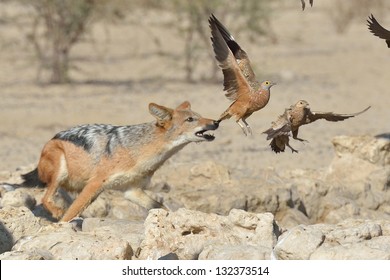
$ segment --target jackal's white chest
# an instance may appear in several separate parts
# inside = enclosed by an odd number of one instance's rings
[[[166,152],[157,153],[139,160],[135,165],[128,170],[119,171],[109,177],[109,178],[105,184],[105,187],[124,191],[129,189],[133,187],[143,188],[149,184],[152,176],[157,169],[170,157],[177,151],[171,150],[171,149]]]

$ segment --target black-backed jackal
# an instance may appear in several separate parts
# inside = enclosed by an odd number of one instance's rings
[[[213,120],[204,118],[191,110],[189,102],[184,102],[174,110],[154,103],[149,104],[149,111],[157,120],[153,122],[135,125],[124,126],[102,125],[82,125],[57,133],[44,147],[37,168],[29,173],[22,175],[25,186],[45,185],[47,189],[42,201],[43,205],[54,217],[63,221],[68,221],[79,215],[104,189],[119,189],[125,191],[125,197],[141,206],[149,209],[163,207],[163,205],[149,197],[143,190],[150,180],[155,171],[170,157],[190,142],[213,141],[215,136],[207,134],[207,130],[214,130],[218,128],[218,122]],[[60,187],[68,191],[80,193],[66,211],[56,205],[53,197]]]

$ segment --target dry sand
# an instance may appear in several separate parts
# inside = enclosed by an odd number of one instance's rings
[[[246,138],[233,120],[224,121],[215,133],[216,139],[211,143],[191,144],[172,158],[164,168],[172,168],[176,164],[193,161],[197,162],[212,160],[225,165],[231,169],[246,170],[254,175],[259,169],[322,168],[327,167],[333,157],[332,138],[338,135],[375,135],[390,132],[389,94],[390,82],[390,51],[384,41],[370,34],[366,25],[366,18],[352,24],[345,34],[337,34],[321,1],[317,1],[314,6],[301,13],[300,4],[297,0],[296,6],[276,10],[271,22],[279,43],[254,44],[247,40],[240,40],[240,34],[234,34],[236,38],[249,55],[259,79],[272,79],[279,84],[272,88],[271,99],[268,106],[248,119],[254,135]],[[71,75],[75,83],[63,86],[40,86],[35,83],[36,67],[33,51],[28,45],[21,29],[5,22],[0,24],[0,170],[13,171],[22,166],[37,164],[42,146],[57,132],[79,124],[90,123],[133,124],[152,121],[147,109],[150,102],[173,107],[185,100],[190,101],[193,109],[206,117],[217,118],[229,104],[222,91],[222,84],[198,83],[184,83],[184,58],[180,56],[183,45],[174,31],[160,28],[156,17],[148,30],[161,39],[161,49],[171,56],[161,56],[151,37],[142,29],[127,21],[114,25],[108,25],[109,37],[105,31],[106,26],[98,25],[91,31],[95,43],[84,42],[76,46],[72,53],[77,69],[72,70]],[[306,99],[314,110],[348,113],[357,112],[371,104],[371,110],[355,118],[338,123],[320,121],[301,129],[300,136],[310,142],[305,144],[292,141],[292,145],[299,150],[298,154],[285,153],[276,155],[269,148],[265,135],[261,134],[284,109],[300,99]],[[207,73],[209,65],[207,53],[212,51],[211,46],[199,60],[204,65],[198,69],[198,73]],[[380,18],[380,22],[390,29],[390,12]],[[13,10],[8,5],[0,2],[0,9]]]

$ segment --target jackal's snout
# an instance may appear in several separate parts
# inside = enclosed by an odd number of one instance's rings
[[[196,136],[204,139],[207,141],[213,141],[215,138],[215,136],[205,132],[212,130],[216,130],[219,126],[219,122],[215,120],[210,120],[201,128],[203,129],[195,133]]]
[[[210,130],[216,130],[219,126],[220,121],[214,120],[212,120],[212,126],[215,128]]]

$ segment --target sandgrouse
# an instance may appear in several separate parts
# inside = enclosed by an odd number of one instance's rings
[[[234,117],[237,123],[241,128],[245,135],[252,133],[251,129],[246,120],[250,115],[266,106],[270,98],[270,88],[277,83],[270,81],[265,81],[261,82],[257,81],[251,66],[250,61],[246,53],[238,44],[230,33],[214,15],[210,15],[209,22],[211,30],[211,39],[213,48],[217,62],[223,73],[224,79],[223,83],[224,87],[225,95],[232,103],[220,116],[219,121]]]
[[[317,120],[322,119],[333,122],[342,121],[348,118],[356,116],[368,110],[370,106],[360,112],[349,114],[336,114],[332,112],[323,112],[311,111],[308,102],[304,100],[300,100],[295,104],[286,109],[285,110],[284,114],[280,115],[276,121],[272,123],[271,128],[270,128],[262,133],[267,134],[267,140],[272,139],[270,146],[275,153],[284,152],[286,145],[290,148],[293,153],[298,151],[291,147],[289,143],[289,139],[292,133],[292,138],[301,141],[307,141],[298,137],[298,131],[300,126],[311,123]]]
[[[368,23],[369,30],[376,36],[377,36],[382,39],[386,39],[385,40],[387,44],[388,48],[390,48],[390,31],[381,26],[372,14],[371,15],[367,21]]]

